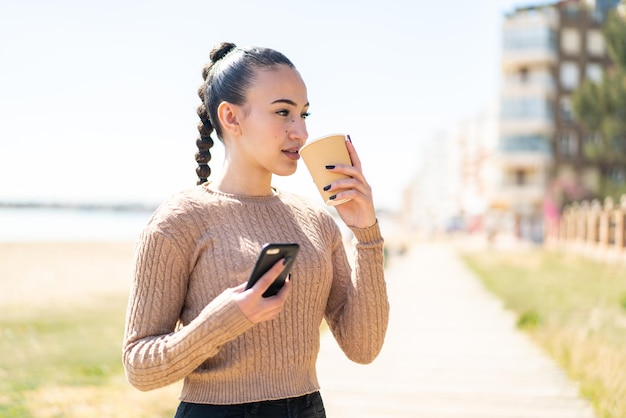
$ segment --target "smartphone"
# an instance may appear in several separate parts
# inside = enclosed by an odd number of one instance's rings
[[[296,243],[266,243],[263,246],[248,281],[246,289],[250,288],[258,281],[260,277],[268,271],[278,260],[290,257],[284,269],[267,290],[263,293],[262,297],[268,297],[276,295],[283,286],[298,253],[300,246]]]

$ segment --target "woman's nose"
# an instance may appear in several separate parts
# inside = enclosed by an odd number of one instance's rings
[[[308,132],[306,126],[305,120],[303,118],[298,121],[294,121],[290,134],[291,138],[299,141],[304,142],[308,139]]]

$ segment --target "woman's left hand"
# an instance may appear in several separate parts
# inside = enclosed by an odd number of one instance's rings
[[[346,144],[353,165],[351,166],[338,164],[329,171],[345,174],[351,178],[334,181],[330,186],[329,192],[335,192],[336,200],[346,199],[350,200],[334,207],[342,219],[348,227],[365,228],[370,227],[376,223],[376,216],[371,188],[364,176],[362,170],[361,162],[351,141],[347,139]]]

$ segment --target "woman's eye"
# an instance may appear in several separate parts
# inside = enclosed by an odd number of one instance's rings
[[[276,112],[278,115],[283,116],[289,116],[289,111],[287,110],[280,110]]]
[[[307,119],[310,115],[310,112],[306,112],[301,115],[301,116],[303,119]]]

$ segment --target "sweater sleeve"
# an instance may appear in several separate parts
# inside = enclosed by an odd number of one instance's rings
[[[190,271],[187,262],[175,241],[158,230],[147,228],[142,235],[137,246],[134,277],[127,310],[125,336],[123,346],[123,361],[127,378],[132,385],[141,390],[150,390],[171,384],[187,376],[207,359],[217,354],[221,345],[235,338],[253,325],[243,314],[232,300],[232,289],[227,289],[205,307],[197,317],[183,327],[178,326],[185,299]]]
[[[333,283],[326,312],[326,318],[335,338],[346,355],[355,362],[364,364],[372,362],[377,356],[382,348],[387,328],[389,315],[389,306],[384,275],[383,254],[383,240],[378,223],[370,227],[362,229],[353,228],[355,259],[352,271],[346,259],[345,249],[339,231],[334,238],[333,251]]]

